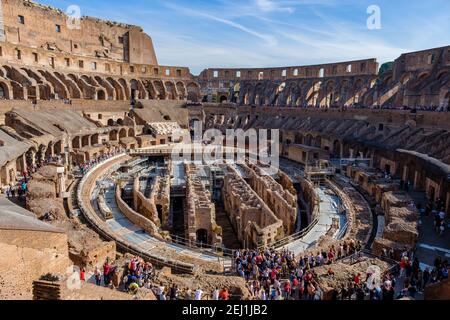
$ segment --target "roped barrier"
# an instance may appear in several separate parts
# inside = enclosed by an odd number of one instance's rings
[[[233,257],[234,251],[225,247],[209,245],[201,242],[194,242],[182,237],[175,235],[170,235],[172,243],[175,243],[180,245],[200,252],[205,254],[209,254],[217,257],[220,253],[225,257]]]
[[[270,245],[271,248],[276,249],[280,248],[292,242],[300,240],[304,238],[311,230],[311,229],[317,225],[319,220],[315,219],[308,227],[299,232],[279,240]],[[262,247],[258,248],[261,249]]]

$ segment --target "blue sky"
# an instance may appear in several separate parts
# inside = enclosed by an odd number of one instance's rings
[[[366,58],[377,58],[380,63],[394,60],[402,53],[441,46],[450,45],[450,0],[201,0],[36,0],[42,3],[65,9],[72,4],[79,5],[82,14],[139,25],[152,37],[160,64],[188,66],[195,75],[203,69],[209,67],[268,67],[315,64]],[[366,22],[369,16],[366,9],[371,5],[377,5],[381,10],[381,29],[369,30]]]

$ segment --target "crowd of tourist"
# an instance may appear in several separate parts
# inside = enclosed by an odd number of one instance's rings
[[[112,151],[108,153],[103,154],[90,160],[85,162],[78,165],[75,162],[73,165],[76,171],[78,170],[81,174],[81,175],[85,175],[88,172],[94,167],[98,164],[116,155],[122,153],[126,149],[120,148]]]
[[[386,104],[381,106],[379,105],[375,105],[367,106],[360,104],[346,105],[342,106],[334,105],[327,106],[310,104],[310,105],[297,106],[297,108],[310,109],[320,109],[324,110],[333,109],[342,111],[358,109],[383,110],[405,110],[414,113],[418,111],[439,112],[450,112],[450,106],[425,105],[409,106],[403,105],[405,106],[398,106],[391,104]],[[270,107],[275,107],[275,104],[271,104]],[[256,104],[251,106],[256,107]]]
[[[165,286],[163,282],[157,281],[156,276],[155,267],[149,262],[145,262],[141,257],[133,257],[128,261],[123,270],[119,270],[118,266],[111,263],[109,259],[104,263],[102,269],[95,267],[93,275],[95,280],[96,285],[107,287],[111,289],[115,289],[133,294],[137,294],[140,288],[144,288],[152,291],[158,300],[229,300],[230,294],[227,288],[216,288],[212,293],[206,293],[199,287],[195,290],[188,289],[182,291],[175,283],[170,286]],[[81,268],[80,275],[80,280],[85,282],[85,270]],[[122,275],[118,274],[123,271]]]
[[[296,259],[290,251],[282,251],[278,252],[270,249],[236,251],[235,261],[237,274],[247,280],[247,287],[252,298],[258,300],[321,300],[323,296],[322,289],[319,284],[317,275],[314,267],[325,266],[328,270],[326,276],[333,279],[335,275],[333,262],[352,255],[357,259],[362,248],[360,243],[352,241],[343,241],[337,247],[332,246],[327,250],[322,250],[314,254],[313,252],[303,255]],[[391,300],[406,297],[416,298],[417,293],[423,293],[425,286],[448,278],[448,261],[436,258],[433,269],[426,268],[422,271],[418,258],[412,258],[412,252],[404,251],[401,260],[397,265],[399,273],[394,269],[382,276],[378,281],[372,280],[373,271],[369,271],[365,274],[349,274],[347,283],[332,289],[328,298],[336,300]]]
[[[244,278],[248,284],[248,289],[252,298],[260,300],[278,300],[289,299],[300,300],[304,299],[311,300],[321,300],[323,294],[321,289],[317,282],[317,277],[314,271],[314,267],[324,266],[328,266],[328,272],[331,277],[334,273],[332,266],[333,262],[361,251],[363,247],[359,241],[348,240],[350,241],[342,241],[338,246],[332,245],[326,250],[319,250],[316,252],[310,252],[296,258],[292,252],[285,250],[281,251],[277,251],[269,249],[261,250],[239,250],[235,252],[235,267],[238,275]]]

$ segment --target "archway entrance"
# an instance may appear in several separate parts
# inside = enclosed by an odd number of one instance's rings
[[[157,212],[159,221],[160,221],[162,225],[163,222],[163,213],[162,206],[160,205],[156,205]]]
[[[97,100],[106,100],[106,95],[104,91],[103,90],[99,90],[97,93]]]
[[[5,99],[7,99],[8,98],[7,93],[7,91],[5,89],[3,84],[1,82],[0,84],[0,100]]]

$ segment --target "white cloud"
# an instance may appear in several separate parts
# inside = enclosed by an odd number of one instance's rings
[[[277,39],[272,35],[259,32],[256,30],[245,26],[239,23],[233,21],[229,19],[224,18],[208,13],[198,10],[194,10],[176,5],[170,4],[166,4],[166,6],[183,14],[195,17],[200,17],[227,25],[243,32],[258,38],[264,40],[267,45],[271,46],[275,46],[277,43]]]
[[[255,3],[258,8],[262,11],[267,12],[285,12],[292,13],[295,11],[294,8],[288,6],[284,6],[282,2],[281,1],[277,2],[270,0],[255,0]]]

